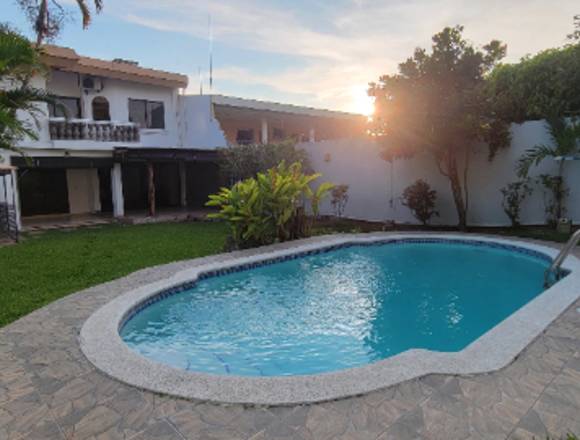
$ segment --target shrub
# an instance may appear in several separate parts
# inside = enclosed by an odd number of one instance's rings
[[[296,162],[289,166],[282,162],[278,166],[234,184],[231,188],[222,188],[218,194],[211,195],[206,205],[221,208],[218,213],[210,214],[210,218],[223,219],[229,224],[233,246],[237,248],[247,248],[306,237],[310,234],[311,222],[307,217],[305,204],[309,201],[312,214],[318,216],[320,200],[332,189],[333,185],[327,182],[322,184],[314,191],[310,188],[311,183],[320,177],[320,174],[303,174],[301,163]]]
[[[557,224],[559,219],[565,216],[567,211],[565,204],[566,199],[569,194],[569,190],[561,176],[555,175],[541,174],[538,179],[539,183],[545,188],[544,199],[545,210],[547,223],[551,226],[555,227]]]
[[[348,191],[350,186],[343,184],[334,186],[331,192],[331,203],[335,213],[336,217],[340,218],[343,214],[347,203],[349,199]]]
[[[421,179],[419,179],[405,189],[403,193],[403,205],[408,207],[417,220],[419,220],[423,225],[427,225],[430,219],[434,216],[439,216],[438,212],[434,209],[437,196],[436,191],[431,189],[430,185]]]
[[[301,149],[295,149],[295,141],[289,140],[284,142],[269,144],[256,144],[231,146],[220,151],[220,169],[224,177],[228,180],[234,182],[256,176],[260,172],[264,172],[284,162],[288,164],[298,162],[302,164],[302,167],[305,172],[312,172],[307,153]]]
[[[521,207],[526,197],[530,195],[532,190],[528,183],[527,179],[522,181],[514,182],[508,184],[499,190],[503,194],[502,206],[503,210],[509,218],[513,227],[518,227],[520,224],[520,217]]]

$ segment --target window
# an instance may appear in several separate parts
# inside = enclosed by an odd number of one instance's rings
[[[236,142],[237,144],[241,145],[254,143],[254,130],[252,129],[240,129],[237,131]]]
[[[93,120],[98,121],[110,121],[109,103],[107,99],[99,96],[94,98],[92,102],[92,110]]]
[[[137,123],[141,128],[160,129],[165,129],[164,106],[163,102],[149,101],[145,100],[129,99],[129,120],[134,123]]]
[[[80,98],[68,97],[56,97],[54,103],[49,103],[49,113],[50,117],[66,117],[67,119],[74,118],[80,118],[81,116]]]
[[[278,141],[286,139],[285,138],[285,134],[283,129],[278,128],[274,128],[273,131],[273,139]]]

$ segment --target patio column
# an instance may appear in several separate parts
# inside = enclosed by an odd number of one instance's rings
[[[261,143],[264,144],[268,144],[268,138],[269,130],[268,123],[266,119],[261,120]]]
[[[22,231],[21,214],[20,199],[18,187],[18,177],[17,170],[13,169],[11,172],[11,179],[12,199],[14,202],[15,216],[16,226],[18,231]]]
[[[156,214],[155,191],[154,174],[154,167],[152,161],[147,163],[148,187],[148,200],[149,216],[154,217]]]
[[[123,192],[122,171],[122,167],[120,163],[115,163],[111,171],[111,187],[112,193],[113,213],[116,218],[125,216],[124,208],[124,197]]]
[[[187,208],[187,178],[186,165],[185,161],[180,161],[179,164],[180,187],[180,204],[182,208]]]
[[[313,128],[312,127],[309,131],[309,142],[314,143],[316,141],[315,134],[315,129]]]

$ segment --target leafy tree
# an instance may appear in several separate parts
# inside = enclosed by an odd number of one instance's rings
[[[448,27],[434,36],[430,54],[425,49],[417,48],[412,56],[399,65],[399,74],[381,76],[379,82],[370,84],[369,94],[375,98],[375,119],[374,134],[386,142],[381,156],[387,160],[410,156],[419,152],[429,152],[435,160],[441,174],[448,178],[459,220],[458,225],[460,229],[465,229],[469,204],[468,177],[470,158],[474,146],[483,141],[487,143],[491,159],[499,148],[509,145],[509,126],[494,110],[492,104],[483,92],[486,75],[506,53],[506,46],[495,40],[486,45],[480,50],[476,49],[463,38],[463,26]]]
[[[488,78],[486,89],[488,95],[500,113],[508,120],[519,123],[529,120],[539,120],[555,116],[568,116],[580,113],[580,44],[576,43],[563,48],[548,49],[533,56],[529,56],[514,64],[502,64],[495,68]]]
[[[433,216],[439,216],[438,212],[435,209],[435,204],[437,196],[436,191],[431,189],[430,185],[422,179],[419,179],[404,189],[403,196],[403,205],[409,208],[417,220],[419,220],[425,227]]]
[[[0,30],[0,83],[4,84],[0,91],[0,149],[17,151],[15,144],[26,136],[37,140],[37,133],[35,129],[36,117],[43,111],[38,107],[38,102],[52,102],[51,97],[42,90],[36,89],[30,85],[30,79],[37,74],[43,74],[45,70],[40,60],[40,52],[25,38],[5,25],[1,25]],[[26,113],[32,117],[32,122],[16,116],[18,111]]]
[[[18,5],[25,13],[37,37],[37,45],[41,44],[46,40],[53,40],[60,32],[68,15],[68,11],[62,5],[63,1],[51,0],[17,0]],[[85,0],[75,0],[75,1],[82,16],[83,28],[87,28],[91,22],[92,16],[92,12],[89,1]],[[103,0],[93,0],[94,8],[98,14],[103,8]]]
[[[567,37],[567,39],[573,42],[580,42],[580,14],[574,16],[574,31],[570,34]]]
[[[319,203],[333,187],[332,183],[324,182],[314,191],[310,186],[321,174],[304,174],[300,163],[296,162],[288,166],[283,162],[277,166],[235,184],[230,188],[221,188],[219,193],[211,195],[206,205],[220,208],[219,213],[209,214],[210,218],[223,219],[229,224],[233,243],[236,248],[246,248],[301,238],[309,235],[311,226],[305,214],[305,203],[309,202],[312,213],[316,217],[319,211]]]
[[[306,151],[295,147],[295,141],[291,140],[278,143],[264,144],[236,145],[220,150],[220,169],[225,178],[234,181],[242,180],[256,175],[278,165],[282,162],[289,163],[300,162],[303,168],[307,173],[312,171]]]
[[[518,161],[516,168],[518,175],[523,178],[528,177],[531,166],[537,166],[546,159],[555,159],[559,157],[566,156],[575,155],[580,153],[580,123],[577,119],[567,120],[561,117],[552,117],[547,120],[547,128],[549,132],[551,141],[551,145],[539,144],[527,150]],[[558,171],[556,176],[542,176],[542,184],[553,193],[554,199],[554,203],[553,207],[549,209],[551,215],[552,221],[556,221],[564,215],[565,211],[565,205],[566,185],[564,179],[564,168],[566,161],[560,160],[558,163]]]

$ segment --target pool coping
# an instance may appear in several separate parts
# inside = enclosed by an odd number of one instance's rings
[[[128,347],[119,336],[119,328],[136,308],[162,292],[196,280],[203,274],[235,268],[339,246],[412,239],[434,239],[484,242],[519,247],[554,258],[558,251],[549,247],[516,240],[468,234],[373,233],[369,234],[342,234],[271,246],[258,255],[255,250],[242,251],[226,261],[197,265],[191,260],[192,267],[149,285],[123,293],[93,313],[84,324],[79,335],[80,347],[87,359],[101,371],[111,377],[138,388],[183,398],[230,404],[271,405],[291,405],[332,400],[364,394],[430,374],[444,374],[461,375],[491,372],[505,367],[575,301],[580,297],[580,260],[570,254],[563,267],[571,273],[562,280],[542,293],[459,352],[448,353],[419,349],[412,349],[375,363],[334,372],[311,375],[272,377],[229,376],[181,370],[146,358]]]

